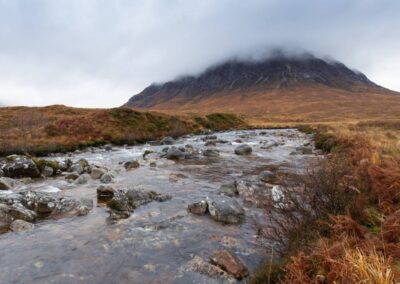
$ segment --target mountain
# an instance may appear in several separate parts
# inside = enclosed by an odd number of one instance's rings
[[[249,61],[232,60],[210,68],[198,76],[185,76],[172,81],[161,84],[153,84],[129,100],[124,106],[141,109],[150,109],[162,111],[175,111],[205,113],[218,111],[278,117],[290,115],[294,118],[328,118],[331,112],[346,110],[351,117],[363,112],[370,112],[371,106],[378,115],[380,111],[377,103],[387,107],[391,110],[396,111],[400,108],[399,94],[386,89],[372,82],[362,73],[350,69],[340,62],[324,60],[311,55],[293,56],[287,56],[279,54],[257,62]]]

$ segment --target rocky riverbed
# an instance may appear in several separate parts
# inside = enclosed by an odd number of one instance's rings
[[[317,156],[309,136],[292,129],[278,130],[257,130],[225,132],[183,137],[176,140],[169,137],[140,146],[124,147],[107,146],[40,159],[14,155],[0,160],[0,283],[216,283],[244,281],[261,263],[266,256],[257,242],[257,232],[254,223],[268,223],[268,217],[262,207],[263,196],[279,195],[279,177],[289,173],[301,174],[305,164]]]

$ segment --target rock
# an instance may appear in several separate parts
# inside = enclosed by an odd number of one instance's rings
[[[59,169],[64,172],[65,171],[66,171],[70,170],[70,166],[71,167],[73,163],[72,163],[71,159],[65,159],[65,160],[59,163]]]
[[[89,181],[90,177],[90,175],[88,174],[83,174],[79,176],[75,181],[76,184],[85,184]]]
[[[27,208],[33,211],[34,211],[40,215],[49,215],[54,209],[58,200],[57,195],[50,194],[41,192],[27,191],[25,192],[21,192],[20,194],[22,198],[21,203]]]
[[[10,229],[14,232],[20,232],[29,231],[33,229],[34,227],[34,225],[30,223],[23,220],[14,220],[10,225]]]
[[[9,206],[5,205],[7,204],[1,204],[0,202],[0,234],[8,231],[11,223],[14,219],[13,218],[9,213]]]
[[[259,179],[264,182],[268,183],[273,181],[275,177],[275,174],[273,172],[266,170],[264,171],[262,171],[259,175]]]
[[[56,219],[64,218],[76,216],[82,216],[86,215],[92,210],[93,206],[93,200],[91,199],[84,198],[78,199],[70,198],[66,198],[60,197],[62,198],[59,198],[54,209],[51,214],[50,217]]]
[[[191,214],[203,215],[207,213],[208,211],[208,205],[206,201],[205,200],[201,200],[203,201],[198,202],[188,205],[188,209],[187,207],[188,212],[193,213]]]
[[[252,153],[252,149],[249,145],[245,144],[242,144],[235,148],[234,152],[236,153],[234,154],[241,155],[250,155]]]
[[[239,258],[231,252],[230,252],[226,250],[218,250],[220,251],[215,251],[210,257],[210,262],[218,266],[228,273],[233,276],[237,279],[241,279],[246,277],[250,274],[249,273],[247,268]]]
[[[112,146],[110,145],[105,145],[104,149],[107,151],[112,151]]]
[[[208,276],[212,278],[215,278],[223,280],[223,281],[228,283],[232,283],[236,282],[235,279],[219,267],[208,262],[204,260],[199,256],[195,256],[193,259],[188,262],[186,266],[188,270],[197,272]]]
[[[169,176],[169,181],[172,182],[176,182],[180,180],[181,179],[187,178],[187,176],[181,173],[171,173]]]
[[[239,143],[243,143],[243,140],[241,139],[235,139],[234,142]]]
[[[97,189],[97,198],[101,200],[108,200],[113,198],[115,190],[112,186],[108,185],[100,185]]]
[[[68,173],[65,177],[66,180],[76,180],[79,176],[79,174],[75,172],[71,172],[73,173]]]
[[[0,177],[4,177],[4,173],[2,169],[1,170],[2,166],[0,163]]]
[[[208,146],[216,146],[216,144],[217,146],[216,141],[208,141],[203,145]]]
[[[8,190],[17,186],[21,184],[20,182],[11,178],[5,177],[0,177],[0,190]]]
[[[219,190],[220,193],[227,196],[232,197],[239,194],[237,187],[237,183],[235,180],[234,182],[226,184],[221,185],[220,189]]]
[[[5,177],[18,178],[29,177],[33,178],[40,177],[40,172],[38,168],[32,159],[26,156],[22,155],[11,155],[6,158],[6,163],[3,165],[2,170],[4,173]]]
[[[113,175],[110,173],[106,173],[104,174],[103,174],[100,180],[103,183],[107,184],[112,182],[113,180]]]
[[[53,168],[49,167],[50,166],[45,166],[42,171],[42,175],[45,177],[49,177],[53,175],[54,173],[54,172]]]
[[[107,204],[111,210],[110,215],[112,219],[128,218],[132,214],[133,210],[142,205],[155,201],[162,202],[170,199],[172,196],[160,194],[153,191],[149,191],[138,189],[131,188],[133,189],[127,189],[117,190],[114,192],[114,196]]]
[[[217,136],[215,135],[208,135],[202,138],[203,141],[212,140],[217,140]]]
[[[22,205],[21,203],[15,203],[9,207],[9,213],[14,219],[18,219],[30,222],[32,222],[37,218],[37,214],[34,211],[30,210]]]
[[[267,135],[267,132],[265,131],[261,131],[260,130],[259,135],[263,136]]]
[[[313,154],[313,152],[312,148],[308,147],[303,147],[301,151],[302,154],[305,155],[309,155]]]
[[[124,163],[124,166],[127,171],[134,169],[141,167],[140,166],[139,162],[136,160],[132,161],[129,161]]]
[[[161,143],[161,145],[171,145],[175,144],[175,139],[171,137],[165,137],[160,141]]]
[[[187,153],[182,151],[179,149],[175,147],[172,147],[167,150],[165,157],[170,160],[182,160],[186,158],[187,154]]]
[[[75,172],[79,175],[81,175],[84,171],[83,167],[79,164],[77,162],[75,165],[74,163],[71,167],[71,169],[74,173]]]
[[[152,161],[153,162],[150,162],[149,166],[153,168],[157,166],[156,162]]]
[[[91,175],[90,175],[92,179],[100,179],[106,172],[106,170],[102,168],[97,167],[93,167],[91,171]]]
[[[207,149],[203,150],[203,155],[207,157],[218,157],[220,155],[218,150],[214,149]]]
[[[147,159],[147,155],[154,153],[154,151],[149,150],[145,150],[143,154],[142,153],[142,157],[145,161]]]
[[[220,196],[216,197],[207,197],[208,208],[211,216],[215,221],[224,223],[229,224],[237,224],[243,221],[245,217],[244,210],[236,200],[229,197],[225,197]]]

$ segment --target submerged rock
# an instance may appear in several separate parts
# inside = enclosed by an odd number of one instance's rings
[[[20,182],[11,178],[5,177],[0,177],[0,190],[8,190],[17,186],[21,183]]]
[[[85,184],[89,181],[90,177],[90,175],[88,174],[83,174],[79,176],[75,181],[76,184]]]
[[[215,221],[224,223],[229,224],[237,224],[243,221],[245,217],[244,210],[238,202],[234,198],[226,197],[219,196],[217,197],[207,197],[208,209],[211,216]]]
[[[124,163],[124,167],[127,171],[138,168],[140,167],[140,163],[136,160],[132,161],[129,161]]]
[[[106,170],[102,168],[97,167],[93,167],[91,171],[91,178],[94,179],[100,179],[106,172]]]
[[[214,149],[207,149],[203,150],[203,155],[207,157],[219,157],[220,154],[218,150]]]
[[[107,184],[112,182],[113,180],[113,175],[110,173],[106,173],[104,174],[103,174],[100,180],[102,183]]]
[[[264,182],[272,182],[275,178],[275,174],[273,172],[266,170],[264,171],[262,171],[259,175],[259,179]]]
[[[33,178],[40,177],[40,172],[38,168],[32,159],[26,156],[22,155],[12,155],[5,158],[5,163],[2,167],[3,172],[6,177],[17,178],[29,177]]]
[[[228,273],[233,276],[237,279],[241,279],[246,277],[250,274],[249,273],[247,268],[239,258],[231,252],[226,250],[218,250],[220,251],[215,251],[210,257],[210,262],[218,266]]]
[[[245,144],[243,144],[236,147],[234,151],[236,155],[250,155],[252,153],[252,149],[249,145]]]
[[[140,189],[122,189],[114,191],[114,196],[107,204],[111,211],[111,218],[113,219],[128,218],[135,209],[140,206],[154,201],[162,202],[171,199],[171,196],[162,194],[152,191],[148,191]]]
[[[34,225],[30,223],[23,220],[14,220],[10,225],[10,230],[14,232],[20,232],[29,231],[33,229],[34,227]]]
[[[219,190],[220,193],[227,196],[232,197],[239,194],[237,187],[237,182],[235,181],[233,182],[221,185],[220,189]]]

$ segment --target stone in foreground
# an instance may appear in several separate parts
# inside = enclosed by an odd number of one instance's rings
[[[229,224],[237,224],[243,222],[245,215],[244,209],[241,206],[235,199],[228,197],[216,196],[218,197],[207,197],[208,209],[211,216],[215,221],[224,223]]]
[[[210,260],[210,262],[218,266],[231,275],[238,279],[246,278],[249,274],[248,269],[238,257],[232,253],[226,250],[218,250],[220,251],[216,251],[211,255]]]
[[[187,209],[190,213],[198,215],[203,215],[207,213],[208,211],[208,205],[206,201],[204,200],[202,200],[202,201],[194,203],[189,205]]]

